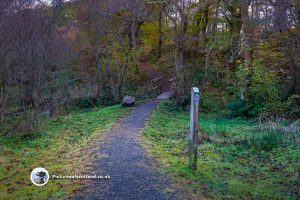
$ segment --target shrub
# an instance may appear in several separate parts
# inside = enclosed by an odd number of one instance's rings
[[[100,92],[98,95],[98,99],[100,104],[103,105],[112,105],[116,102],[115,101],[112,95],[111,90],[109,87],[104,87]]]
[[[92,108],[100,106],[100,102],[97,98],[93,97],[85,97],[81,99],[80,102],[80,108]]]
[[[217,113],[219,113],[224,110],[224,104],[226,104],[227,100],[227,94],[219,91],[216,91],[210,88],[206,88],[201,92],[200,109],[205,111],[209,111]]]
[[[287,106],[289,110],[289,116],[292,117],[296,118],[300,118],[300,95],[293,95],[290,97],[289,98],[287,102]]]
[[[262,64],[261,60],[254,60],[250,68],[243,65],[240,66],[238,71],[236,75],[237,75],[237,86],[236,90],[240,94],[241,99],[245,101],[247,105],[246,108],[249,108],[249,114],[254,115],[264,112],[273,112],[276,108],[282,106],[278,99],[277,78],[275,73],[269,70],[264,66]]]
[[[233,101],[226,105],[226,108],[232,111],[230,112],[229,117],[232,118],[242,116],[249,116],[249,112],[250,108],[247,105],[246,101],[242,100],[237,100]]]
[[[65,102],[64,107],[65,109],[63,110],[67,113],[71,111],[77,110],[80,109],[88,109],[97,107],[101,105],[101,104],[98,98],[91,96],[87,96],[85,97],[77,98],[73,98],[71,99],[67,102]]]

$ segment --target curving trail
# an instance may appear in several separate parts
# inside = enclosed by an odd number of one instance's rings
[[[165,99],[170,97],[167,84],[163,93],[154,99],[136,106],[131,113],[120,120],[110,131],[105,138],[100,144],[99,152],[102,156],[94,163],[93,170],[89,173],[100,175],[109,175],[112,177],[108,180],[94,179],[90,181],[86,189],[75,199],[103,199],[107,200],[118,199],[139,199],[143,200],[150,199],[156,199],[160,200],[167,199],[178,199],[176,193],[172,187],[172,181],[166,177],[154,166],[157,163],[148,156],[140,144],[140,133],[152,111],[158,106],[160,100]],[[150,67],[147,62],[141,62],[141,69],[145,70],[151,78],[161,74]]]
[[[162,92],[169,92],[170,90],[171,83],[169,81],[167,76],[161,72],[158,71],[153,68],[147,61],[148,60],[147,56],[143,55],[140,59],[140,66],[139,64],[140,69],[141,69],[146,72],[149,78],[153,80],[154,79],[160,77],[164,78],[163,79],[162,84]]]

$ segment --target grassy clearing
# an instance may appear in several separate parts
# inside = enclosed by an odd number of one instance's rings
[[[189,127],[189,112],[176,109],[172,102],[167,101],[162,103],[158,109],[153,113],[151,118],[144,130],[146,147],[150,153],[158,159],[163,167],[163,171],[173,176],[175,181],[179,187],[185,187],[195,200],[200,197],[223,199],[239,199],[243,198],[252,199],[296,199],[300,195],[299,191],[300,185],[299,179],[300,155],[300,146],[297,140],[292,140],[284,134],[279,132],[273,133],[254,130],[257,124],[245,119],[229,119],[218,114],[204,113],[200,113],[201,142],[199,149],[198,171],[194,172],[190,170],[187,164],[188,160],[188,146],[187,139]]]
[[[54,199],[61,198],[65,198],[77,189],[79,189],[83,181],[71,180],[50,180],[45,186],[41,187],[34,186],[30,180],[30,174],[33,169],[37,167],[43,167],[47,169],[49,174],[64,175],[78,175],[83,174],[87,170],[91,163],[98,155],[92,154],[97,142],[101,135],[100,133],[110,128],[117,119],[130,110],[119,106],[113,106],[94,110],[90,112],[78,112],[65,116],[61,116],[54,120],[45,121],[45,126],[41,132],[28,135],[15,135],[0,137],[0,199],[47,199],[51,197]]]

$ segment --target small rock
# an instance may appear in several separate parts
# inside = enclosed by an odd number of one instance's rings
[[[135,105],[135,98],[131,96],[125,96],[122,101],[122,105],[125,106],[126,106],[130,107]]]

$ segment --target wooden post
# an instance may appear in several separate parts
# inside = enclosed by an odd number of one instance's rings
[[[197,87],[193,87],[191,90],[191,98],[190,117],[190,126],[189,145],[189,163],[190,167],[194,170],[197,170],[197,166],[198,146],[198,117],[199,109],[200,93],[199,89]]]

